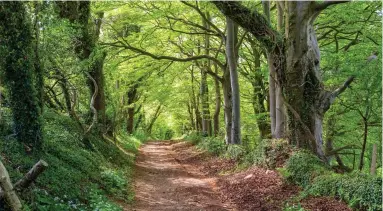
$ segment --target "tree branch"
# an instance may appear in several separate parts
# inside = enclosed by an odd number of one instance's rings
[[[331,93],[329,101],[331,106],[332,102],[333,103],[337,96],[338,96],[348,88],[346,87],[350,87],[349,86],[353,81],[355,77],[356,76],[351,76],[351,78],[350,76],[342,86],[335,90]]]
[[[243,28],[251,33],[265,46],[268,51],[273,51],[276,46],[275,44],[280,44],[281,40],[278,32],[273,29],[268,23],[264,16],[263,16],[255,10],[252,12],[247,8],[238,2],[232,1],[213,1],[212,3],[226,16],[235,22]]]
[[[143,50],[121,42],[120,40],[119,42],[115,43],[100,43],[103,45],[107,45],[117,47],[122,47],[124,48],[143,55],[148,56],[156,60],[168,60],[181,62],[185,62],[198,60],[203,59],[208,59],[212,61],[222,68],[224,68],[224,65],[216,58],[207,55],[191,56],[193,57],[184,58],[180,58],[176,57],[168,56],[161,55],[159,56]],[[119,43],[120,45],[116,44]]]
[[[322,3],[316,3],[315,8],[315,10],[320,11],[321,11],[332,5],[344,3],[351,2],[349,1],[326,1]]]

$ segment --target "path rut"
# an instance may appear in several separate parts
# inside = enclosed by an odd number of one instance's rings
[[[219,194],[215,189],[215,178],[209,178],[205,176],[197,169],[190,165],[182,164],[177,161],[177,154],[173,148],[174,142],[165,141],[160,142],[150,142],[142,146],[136,161],[135,174],[135,181],[134,185],[136,197],[133,210],[138,211],[154,211],[188,210],[195,211],[204,210],[215,211],[234,210],[227,204],[222,203],[219,198]]]

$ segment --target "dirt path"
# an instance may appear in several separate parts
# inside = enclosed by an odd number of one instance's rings
[[[230,205],[222,203],[219,198],[219,193],[216,192],[215,179],[204,176],[197,168],[190,165],[180,163],[177,158],[177,153],[174,149],[174,143],[168,142],[149,142],[141,147],[140,152],[137,158],[134,180],[134,185],[136,197],[133,210],[138,211],[150,211],[154,210],[158,211],[181,210],[234,210],[229,207]]]

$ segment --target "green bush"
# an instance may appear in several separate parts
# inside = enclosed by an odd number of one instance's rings
[[[225,143],[222,139],[213,137],[206,137],[208,138],[204,138],[197,146],[199,148],[203,150],[205,150],[211,154],[218,156],[224,153],[226,148],[226,144]]]
[[[274,169],[276,166],[278,161],[287,159],[291,150],[291,148],[287,141],[283,139],[265,139],[261,141],[260,141],[257,146],[256,145],[255,149],[247,153],[244,158],[243,157],[245,163],[251,165],[256,165],[268,168]]]
[[[335,174],[329,174],[316,177],[311,185],[306,187],[305,194],[309,195],[318,196],[337,196],[348,203],[350,207],[357,209],[364,210],[374,211],[375,210],[382,210],[382,182],[381,178],[368,175],[360,173],[352,173],[343,175]]]
[[[193,144],[197,144],[202,141],[202,134],[200,132],[196,131],[191,131],[190,133],[186,135],[184,139],[187,141],[191,142]]]
[[[92,208],[92,210],[96,210],[96,211],[100,210],[101,211],[105,210],[112,211],[122,211],[123,209],[119,206],[111,202],[99,191],[95,189],[90,191],[90,208]]]
[[[244,148],[240,145],[236,145],[230,144],[232,145],[228,145],[227,149],[224,155],[224,157],[231,159],[238,160],[236,161],[240,160],[245,153],[245,152]]]
[[[323,174],[329,172],[329,168],[316,156],[308,152],[302,151],[298,151],[293,154],[286,162],[287,178],[288,181],[301,186],[305,187],[309,185],[315,177]]]
[[[101,175],[102,183],[104,186],[104,188],[108,194],[112,194],[116,195],[123,196],[124,191],[126,190],[126,186],[127,184],[126,180],[122,171],[118,171],[111,169],[105,169],[105,170],[101,172]]]

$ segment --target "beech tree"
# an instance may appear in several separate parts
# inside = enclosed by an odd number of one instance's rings
[[[353,81],[354,77],[350,77],[344,84],[344,85],[333,91],[328,91],[324,89],[320,73],[320,56],[319,49],[314,27],[313,26],[315,20],[321,11],[334,4],[343,3],[340,2],[286,2],[286,20],[285,43],[281,34],[271,27],[267,20],[260,14],[256,11],[251,11],[239,2],[221,2],[215,1],[214,3],[221,12],[245,29],[254,35],[264,46],[270,56],[269,59],[276,71],[276,79],[283,89],[285,105],[288,111],[288,138],[291,144],[304,148],[310,149],[323,159],[326,160],[323,150],[322,129],[324,115],[339,94],[341,94],[349,85]]]

